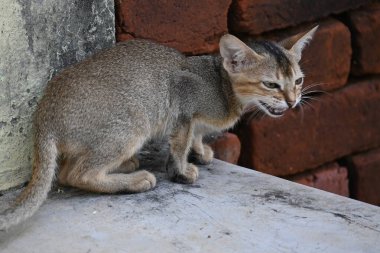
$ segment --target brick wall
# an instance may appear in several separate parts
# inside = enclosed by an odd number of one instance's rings
[[[306,75],[305,86],[310,85],[311,89],[321,91],[308,101],[309,104],[286,113],[283,117],[276,119],[267,117],[253,118],[247,115],[231,133],[227,133],[212,143],[216,156],[221,159],[310,186],[345,196],[350,196],[374,204],[380,205],[380,42],[380,3],[368,0],[322,0],[318,1],[300,0],[208,0],[201,1],[148,0],[116,0],[117,16],[116,27],[118,40],[122,41],[135,38],[147,38],[175,48],[188,55],[214,53],[218,51],[218,41],[220,36],[228,32],[236,35],[247,42],[259,38],[277,40],[310,28],[316,24],[321,25],[314,39],[304,52],[301,65]]]

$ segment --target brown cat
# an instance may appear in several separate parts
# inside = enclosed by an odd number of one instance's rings
[[[134,40],[118,44],[114,47],[94,55],[88,59],[66,69],[50,81],[39,104],[34,123],[36,131],[35,140],[33,174],[29,184],[17,200],[14,207],[8,210],[0,216],[0,229],[6,229],[31,216],[45,200],[49,191],[57,169],[56,161],[58,156],[62,156],[63,160],[58,177],[60,183],[90,191],[107,193],[124,192],[144,192],[156,186],[156,176],[146,171],[136,171],[139,162],[134,156],[146,141],[161,136],[169,136],[172,176],[173,180],[183,183],[193,183],[198,177],[198,168],[187,160],[190,149],[195,155],[195,163],[204,164],[212,162],[213,153],[210,147],[202,143],[202,137],[211,131],[227,129],[234,125],[246,107],[253,104],[269,115],[275,117],[281,116],[285,110],[295,107],[300,101],[303,76],[298,63],[301,58],[301,52],[305,45],[311,38],[317,27],[308,32],[297,35],[279,44],[267,41],[255,42],[251,48],[232,35],[224,35],[220,41],[220,56],[196,56],[187,58],[176,50],[149,41]]]

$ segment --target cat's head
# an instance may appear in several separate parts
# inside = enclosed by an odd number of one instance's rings
[[[287,109],[296,107],[301,100],[301,92],[304,75],[301,70],[299,64],[302,51],[305,46],[312,38],[318,27],[314,27],[310,31],[296,35],[278,43],[267,41],[259,41],[252,43],[251,47],[248,46],[233,35],[228,34],[223,36],[220,41],[220,53],[223,59],[223,67],[227,71],[235,93],[244,106],[254,105],[258,107],[267,114],[273,117],[280,117]]]

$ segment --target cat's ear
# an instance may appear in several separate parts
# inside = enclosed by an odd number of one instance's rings
[[[295,55],[297,61],[299,61],[300,60],[302,55],[302,51],[306,45],[310,42],[319,26],[316,26],[307,32],[303,32],[286,39],[278,43],[283,47],[291,52]]]
[[[250,66],[255,63],[263,59],[264,57],[258,54],[240,40],[234,36],[229,34],[225,34],[220,40],[219,47],[220,45],[220,53],[223,59],[223,65],[227,72],[232,73],[238,73],[242,71],[246,67]]]

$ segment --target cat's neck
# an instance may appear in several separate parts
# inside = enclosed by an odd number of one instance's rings
[[[219,72],[220,79],[220,83],[222,88],[223,93],[228,102],[230,110],[230,113],[236,114],[237,117],[240,117],[243,111],[243,105],[238,98],[233,90],[233,88],[227,72],[224,68],[223,66],[223,62],[222,57],[218,56],[214,56],[214,60],[215,70]]]
[[[189,70],[193,73],[200,76],[207,84],[208,88],[202,87],[205,92],[205,99],[213,99],[213,104],[206,103],[214,108],[204,108],[210,118],[209,119],[222,129],[228,128],[235,124],[235,123],[240,117],[243,111],[243,105],[235,94],[227,73],[223,67],[221,56],[207,56],[197,56],[188,58],[189,60]]]

